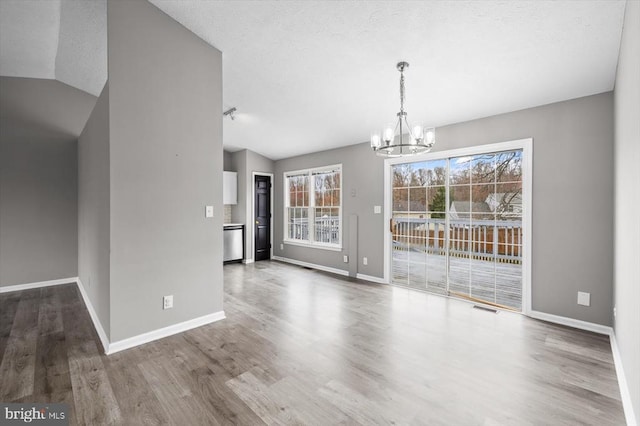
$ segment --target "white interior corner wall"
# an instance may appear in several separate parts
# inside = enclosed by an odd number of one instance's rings
[[[620,384],[626,383],[627,389],[621,389],[628,423],[635,424],[640,418],[640,262],[640,172],[640,74],[640,3],[636,1],[627,1],[614,94],[615,132],[615,240],[614,298],[613,303],[615,309],[614,330],[622,368],[618,370]]]

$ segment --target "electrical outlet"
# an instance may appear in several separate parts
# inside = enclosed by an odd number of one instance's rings
[[[280,246],[280,250],[284,250],[284,244],[281,243]]]
[[[363,257],[363,265],[368,265],[368,259],[367,257]]]
[[[169,309],[173,308],[173,295],[163,296],[163,310]]]
[[[578,292],[577,304],[585,306],[590,306],[590,293],[582,292]]]
[[[213,206],[206,206],[205,209],[205,217],[208,218],[213,218],[214,216],[214,211]]]
[[[617,314],[617,310],[615,306],[614,305],[613,312],[613,316],[615,320]]]
[[[348,263],[348,255],[344,255],[343,257],[343,261],[344,263]]]
[[[377,205],[375,206],[374,207],[374,214],[381,214],[381,206]]]

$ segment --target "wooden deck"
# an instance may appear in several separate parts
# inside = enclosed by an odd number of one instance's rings
[[[493,303],[503,305],[520,311],[522,300],[522,265],[464,258],[451,257],[449,275],[451,284],[449,290]],[[436,254],[427,254],[423,252],[402,250],[393,250],[392,283],[417,289],[425,290],[444,295],[448,294],[446,287],[446,256]]]

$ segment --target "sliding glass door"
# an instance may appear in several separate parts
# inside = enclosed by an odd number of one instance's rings
[[[396,164],[391,166],[392,204],[391,212],[392,254],[391,283],[468,299],[520,311],[522,307],[523,215],[524,209],[522,192],[523,174],[523,150],[514,150]]]
[[[442,294],[447,294],[447,272],[446,207],[447,159],[421,162],[399,164],[392,167],[392,192],[393,196],[392,209],[392,256],[393,260],[392,275],[392,283],[419,289],[425,289]]]

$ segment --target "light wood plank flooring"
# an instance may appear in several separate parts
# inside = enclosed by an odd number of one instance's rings
[[[68,402],[72,411],[72,424],[244,424],[298,424],[321,425],[339,424],[496,425],[623,425],[624,419],[608,337],[545,323],[507,312],[493,313],[474,309],[468,303],[407,289],[352,280],[277,262],[260,262],[250,265],[234,264],[225,266],[225,320],[109,356],[101,355],[99,341],[75,284],[0,294],[0,402]]]

